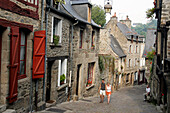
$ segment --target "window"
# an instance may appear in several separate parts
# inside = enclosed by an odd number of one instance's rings
[[[20,53],[19,57],[20,55],[19,62],[19,72],[18,79],[21,79],[26,77],[26,48],[27,40],[26,35],[22,30],[20,33],[20,45],[19,50],[20,48],[20,52],[19,55]]]
[[[62,35],[62,20],[54,17],[52,17],[52,23],[51,36],[51,42],[54,42],[54,39],[56,44],[61,43]]]
[[[131,43],[133,43],[133,35],[131,35]]]
[[[82,48],[83,36],[83,29],[80,30],[80,35],[79,44],[79,48]]]
[[[131,50],[132,46],[130,44],[129,49],[129,53],[131,53]]]
[[[92,31],[92,36],[91,43],[91,47],[94,47],[95,46],[94,42],[95,38],[95,31]]]
[[[88,72],[87,81],[87,85],[91,85],[93,80],[94,68],[94,63],[89,63],[88,66]]]
[[[138,44],[138,36],[136,36],[136,44]]]
[[[88,22],[91,23],[91,9],[92,8],[88,7]]]
[[[64,73],[65,77],[66,78],[67,74],[67,59],[61,59],[63,60],[59,60],[58,73],[58,86],[62,85],[61,81],[62,83],[61,78],[61,77]],[[66,83],[66,79],[64,81],[64,83]]]
[[[129,74],[127,74],[126,79],[126,83],[129,82]]]
[[[131,67],[131,59],[129,59],[129,67]]]
[[[138,53],[138,46],[136,46],[136,53]]]
[[[135,74],[134,78],[134,81],[137,81],[138,77],[138,72],[135,72],[134,76]]]

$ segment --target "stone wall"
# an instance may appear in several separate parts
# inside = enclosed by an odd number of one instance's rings
[[[99,28],[95,28],[90,25],[86,25],[81,27],[84,28],[84,31],[82,45],[83,45],[82,48],[79,48],[80,27],[81,24],[79,22],[79,25],[74,26],[74,31],[73,48],[73,65],[76,67],[73,67],[73,76],[72,78],[73,82],[72,91],[72,95],[74,95],[73,100],[76,95],[77,79],[77,66],[80,65],[81,65],[80,70],[79,80],[79,84],[78,97],[81,98],[84,96],[91,96],[97,93],[99,85],[100,78],[99,74],[98,63],[99,40]],[[88,88],[89,87],[86,87],[88,71],[88,63],[94,63],[94,70],[92,86]],[[95,31],[95,36],[94,43],[95,47],[93,48],[91,47],[91,43],[92,31]]]
[[[14,109],[19,113],[28,113],[30,109],[30,87],[31,75],[32,71],[31,70],[32,64],[33,40],[32,42],[33,36],[33,32],[39,30],[40,30],[40,20],[38,20],[25,16],[21,15],[2,9],[0,9],[0,19],[3,19],[8,21],[11,22],[21,23],[27,25],[32,25],[33,27],[33,31],[28,33],[27,36],[27,48],[26,53],[27,51],[26,62],[26,78],[18,80],[18,92],[17,101],[11,104],[8,104],[8,102],[6,98],[7,97],[9,96],[9,70],[8,66],[10,63],[10,37],[9,33],[11,32],[10,26],[3,31],[2,39],[2,46],[1,65],[1,85],[0,104],[6,104],[7,106],[7,108]],[[41,101],[42,103],[42,80],[39,80],[38,95],[38,105]],[[32,81],[33,89],[33,93],[32,91],[33,97],[32,97],[34,109],[35,109],[35,81]],[[40,4],[38,10],[39,18],[41,18],[41,4]],[[21,5],[22,8],[29,8],[26,6],[19,2],[16,3],[19,5]],[[42,0],[39,0],[39,3],[41,3],[41,1]]]

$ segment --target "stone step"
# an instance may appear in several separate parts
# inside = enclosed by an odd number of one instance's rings
[[[7,110],[2,113],[15,113],[17,112],[13,109],[7,109]]]
[[[0,105],[0,113],[4,112],[6,109],[6,105]]]

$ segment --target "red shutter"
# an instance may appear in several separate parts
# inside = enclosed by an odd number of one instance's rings
[[[9,83],[9,97],[6,98],[9,99],[9,103],[11,103],[17,100],[17,96],[18,92],[17,93],[18,81],[18,77],[17,79],[18,74],[19,60],[19,27],[12,27],[11,30],[12,34],[10,42],[10,62],[9,69],[10,67]]]
[[[45,39],[46,35],[45,34],[45,30],[41,30],[43,31],[36,31],[34,34],[34,43],[33,58],[33,69],[32,78],[34,79],[39,78],[43,78],[45,73],[44,66],[45,62],[44,64],[45,60]]]

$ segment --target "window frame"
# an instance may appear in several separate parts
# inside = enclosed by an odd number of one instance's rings
[[[57,79],[58,82],[57,87],[60,87],[61,86],[60,81],[60,77],[62,74],[66,74],[65,75],[64,85],[66,83],[67,71],[67,69],[68,59],[62,59],[58,60],[58,81]],[[65,63],[64,67],[61,66],[63,66],[62,63],[62,62]],[[64,71],[63,73],[63,68],[65,68]]]
[[[88,85],[91,85],[93,84],[94,72],[95,63],[93,62],[89,63],[88,62],[88,67],[87,72],[88,70],[87,75],[88,73],[87,77],[87,81]],[[89,83],[90,83],[91,84],[89,84]]]
[[[94,45],[95,41],[95,31],[92,31],[91,43],[91,47],[95,46],[95,43]]]
[[[18,60],[19,64],[18,70],[19,70],[18,76],[18,80],[21,79],[26,78],[26,63],[27,49],[27,34],[24,30],[20,30],[19,33],[19,53],[18,51],[19,57],[19,62]],[[20,59],[21,51],[21,46],[24,46],[22,45],[21,44],[21,33],[22,31],[25,35],[25,49],[24,62],[25,63],[24,66],[24,74],[20,74],[20,70],[21,72],[20,67],[20,62],[24,60],[22,60]]]
[[[60,38],[58,43],[61,44],[62,41],[62,19],[56,17],[58,17],[52,16],[51,20],[52,19],[52,23],[51,23],[51,42],[54,43],[54,35],[59,36]],[[54,33],[54,27],[56,27],[56,25],[54,21],[55,21],[55,19],[59,20],[57,24],[57,28],[55,28],[55,32],[58,32],[58,33]],[[56,30],[57,29],[57,31]],[[55,26],[54,26],[55,25]]]

